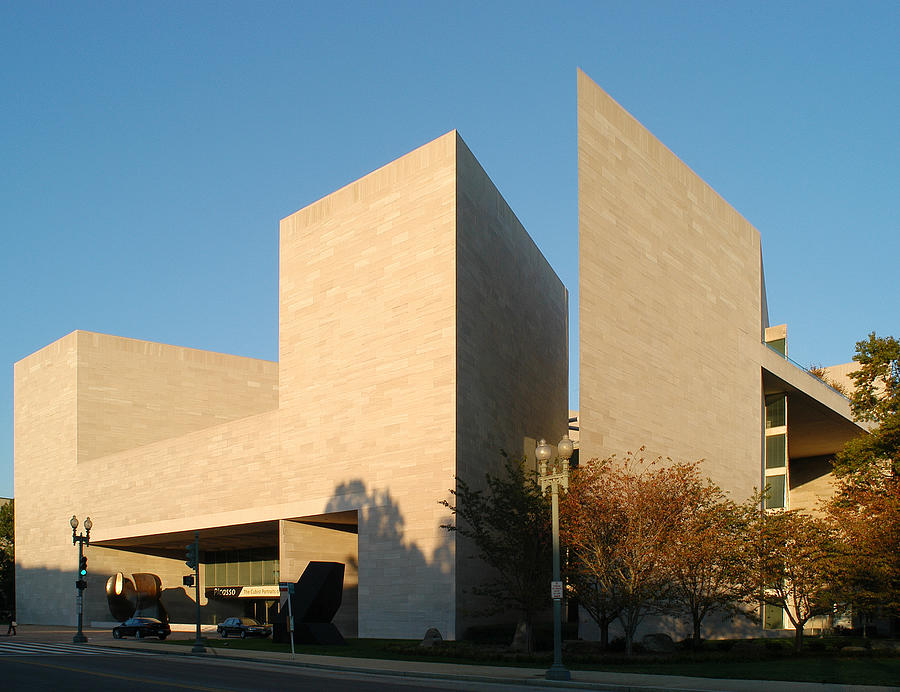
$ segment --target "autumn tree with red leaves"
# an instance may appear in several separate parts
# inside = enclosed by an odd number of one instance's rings
[[[586,603],[600,595],[600,613],[616,613],[625,633],[626,652],[632,654],[634,634],[641,621],[649,614],[663,610],[671,590],[669,559],[675,533],[685,511],[681,491],[688,465],[663,463],[662,458],[647,463],[641,455],[642,447],[637,455],[630,452],[621,461],[613,457],[600,461],[593,460],[574,471],[569,490],[562,502],[562,538],[570,550],[570,568],[576,572],[580,581],[592,585],[596,593],[580,599]]]
[[[754,593],[746,584],[746,575],[751,563],[752,544],[748,530],[759,509],[759,498],[752,498],[740,505],[729,499],[723,490],[700,472],[700,462],[683,464],[676,469],[681,483],[680,494],[683,510],[675,527],[667,560],[671,584],[668,596],[668,610],[673,614],[685,614],[691,621],[693,647],[699,646],[702,639],[702,626],[705,618],[715,612],[731,616],[749,614],[746,605],[758,603]]]
[[[822,518],[799,512],[778,510],[758,513],[752,532],[755,547],[753,568],[748,572],[748,579],[764,603],[784,610],[795,630],[794,651],[801,651],[805,624],[812,618],[832,612],[834,600],[833,580],[835,559],[837,555],[834,535],[828,523]]]

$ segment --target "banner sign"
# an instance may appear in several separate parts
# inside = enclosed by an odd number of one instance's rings
[[[216,598],[265,598],[274,599],[279,597],[279,585],[262,585],[260,586],[213,587],[206,588],[205,593],[207,597]]]

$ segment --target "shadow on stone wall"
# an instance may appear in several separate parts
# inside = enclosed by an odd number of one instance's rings
[[[326,507],[326,513],[356,510],[358,519],[358,564],[348,555],[348,565],[355,567],[359,574],[358,599],[358,628],[360,637],[421,638],[429,627],[437,627],[444,637],[456,637],[452,598],[453,549],[448,532],[438,528],[438,524],[450,519],[434,520],[435,546],[429,556],[407,536],[408,528],[398,505],[388,489],[369,489],[363,480],[352,480],[337,485]]]

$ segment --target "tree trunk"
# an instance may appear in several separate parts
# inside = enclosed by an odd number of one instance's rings
[[[803,624],[797,624],[795,629],[795,633],[794,646],[795,653],[799,653],[802,649],[803,633]]]
[[[701,619],[695,615],[693,618],[693,627],[692,648],[696,650],[700,648],[701,644]]]
[[[601,618],[600,622],[598,623],[600,628],[600,647],[601,651],[607,651],[609,640],[609,626],[612,619],[605,618]]]

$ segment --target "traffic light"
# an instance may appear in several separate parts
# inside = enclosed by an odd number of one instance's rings
[[[87,588],[87,584],[86,580],[80,579],[75,582],[76,589],[83,590]]]
[[[80,562],[79,573],[81,577],[86,576],[87,572],[87,557],[83,556],[80,558]]]
[[[185,564],[192,569],[196,569],[198,565],[199,559],[196,543],[186,545],[186,560]]]
[[[190,587],[194,585],[194,576],[195,575],[192,574],[188,575],[184,575],[183,578],[183,585],[186,586]]]

